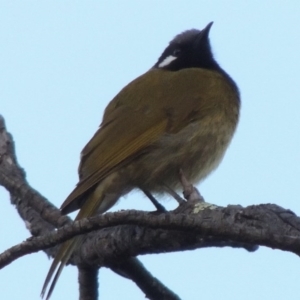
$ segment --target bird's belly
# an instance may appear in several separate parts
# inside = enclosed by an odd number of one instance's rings
[[[224,119],[214,120],[212,123],[212,118],[192,123],[182,130],[175,134],[166,134],[160,140],[154,144],[152,148],[137,161],[138,166],[134,170],[143,169],[145,175],[136,177],[137,185],[148,189],[154,192],[160,192],[162,184],[166,184],[172,188],[177,189],[181,187],[179,179],[179,170],[182,169],[187,179],[193,183],[197,183],[203,179],[218,166],[221,161],[234,133],[235,125],[230,122],[224,122]]]

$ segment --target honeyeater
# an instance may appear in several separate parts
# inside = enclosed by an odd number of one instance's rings
[[[82,151],[79,169],[79,182],[61,206],[61,213],[66,214],[79,209],[76,220],[105,212],[115,204],[119,198],[134,189],[141,189],[148,195],[165,193],[169,189],[176,191],[180,186],[179,170],[182,170],[186,178],[193,183],[197,183],[204,178],[219,165],[235,131],[239,118],[240,98],[237,86],[231,78],[220,66],[213,57],[209,40],[209,33],[212,23],[210,23],[202,30],[191,29],[179,34],[172,40],[151,69],[128,84],[114,97],[105,109],[100,127]],[[52,281],[47,297],[49,298],[61,272],[74,250],[82,241],[82,237],[75,237],[61,245],[46,278],[42,293],[44,295],[48,285]]]

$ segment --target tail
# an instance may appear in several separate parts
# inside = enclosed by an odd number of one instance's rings
[[[41,296],[43,298],[46,292],[48,286],[51,281],[51,284],[47,294],[46,299],[47,300],[49,299],[53,291],[61,273],[64,267],[68,261],[72,254],[75,249],[81,245],[83,237],[79,236],[71,239],[63,243],[59,249],[52,263],[47,275],[42,289]],[[81,209],[76,217],[75,221],[82,219],[86,217],[94,215],[97,211],[99,206],[99,201],[101,204],[101,200],[96,201],[92,195],[83,205]]]
[[[112,173],[99,183],[87,197],[74,221],[76,221],[93,215],[103,213],[112,207],[123,193],[128,191],[128,186],[125,190],[126,182],[119,180],[119,173]],[[47,275],[42,289],[41,296],[43,299],[50,281],[51,283],[45,300],[49,299],[53,291],[61,273],[75,249],[80,246],[83,240],[82,235],[71,239],[63,243],[59,249],[58,252],[53,261]],[[68,206],[72,202],[67,199],[67,205],[63,204],[63,208]]]

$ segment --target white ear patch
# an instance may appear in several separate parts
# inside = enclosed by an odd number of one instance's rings
[[[173,61],[178,58],[175,56],[169,55],[171,56],[166,57],[158,66],[160,68],[164,67],[168,65]]]

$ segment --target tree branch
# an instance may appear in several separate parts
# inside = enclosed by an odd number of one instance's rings
[[[97,300],[98,298],[98,268],[93,267],[79,266],[78,268],[79,274],[78,278],[79,286],[79,299],[82,300]]]
[[[141,262],[133,258],[122,261],[118,261],[111,264],[110,267],[113,271],[122,276],[126,278],[129,278],[136,283],[136,284],[144,293],[147,298],[151,300],[161,299],[168,300],[180,300],[180,298],[170,290],[161,283],[158,279],[154,277],[146,270]],[[125,268],[126,270],[126,274],[122,273]]]
[[[6,130],[4,118],[0,114],[0,184],[10,193],[11,201],[24,221],[27,222],[27,227],[33,235],[40,235],[54,229],[54,227],[60,227],[71,221],[69,217],[61,215],[60,211],[44,197],[35,190],[28,184],[24,170],[19,165],[15,153],[15,148],[13,139],[10,133]],[[35,210],[37,214],[33,213]],[[50,223],[53,226],[49,226]]]
[[[300,255],[300,220],[295,214],[276,205],[267,204],[243,208],[239,206],[229,206],[225,208],[205,208],[193,214],[171,213],[156,215],[145,212],[132,210],[105,214],[77,221],[41,237],[31,238],[21,244],[11,248],[0,255],[0,267],[4,266],[21,256],[47,248],[62,242],[76,235],[105,228],[89,241],[85,242],[81,248],[80,260],[76,262],[90,264],[99,258],[98,263],[108,260],[133,256],[140,254],[166,252],[200,248],[209,240],[215,242],[219,240],[228,245],[232,242],[264,245],[271,248],[289,251]],[[136,226],[117,226],[119,225],[138,225]]]

